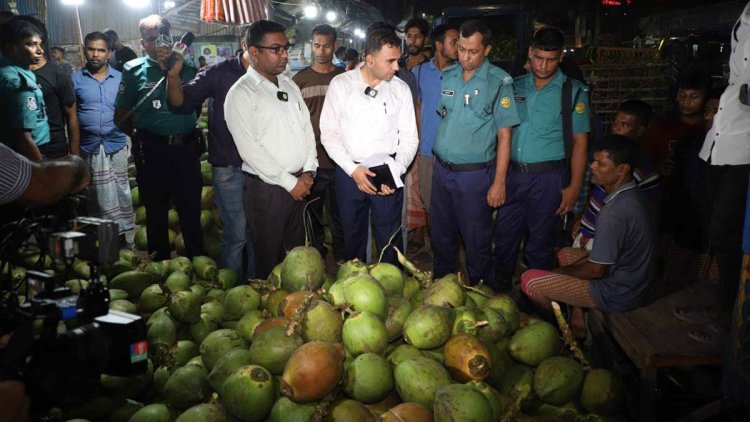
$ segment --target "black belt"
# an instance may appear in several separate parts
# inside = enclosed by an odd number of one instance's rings
[[[147,141],[167,145],[183,145],[195,142],[196,136],[194,131],[185,134],[173,135],[159,135],[143,129],[139,129],[136,134],[143,137]]]
[[[243,174],[247,177],[254,179],[261,180],[259,176],[255,174],[250,173],[243,170]],[[296,177],[298,177],[303,174],[303,170],[299,170],[299,171],[293,173],[289,173],[293,176]]]
[[[458,164],[443,160],[439,156],[435,155],[436,161],[442,166],[450,171],[459,172],[471,171],[483,169],[488,167],[492,165],[495,161],[494,159],[483,163],[476,163]]]
[[[513,170],[518,171],[524,173],[535,173],[542,172],[559,169],[563,167],[565,163],[565,160],[553,160],[549,161],[546,161],[534,163],[521,163],[514,161],[510,161],[510,166]]]

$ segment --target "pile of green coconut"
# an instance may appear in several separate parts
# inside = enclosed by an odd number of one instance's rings
[[[520,312],[512,298],[483,286],[467,286],[454,274],[435,280],[399,255],[407,273],[388,263],[367,264],[354,260],[341,264],[335,277],[326,274],[323,259],[315,248],[304,246],[292,249],[266,280],[241,281],[233,270],[219,269],[214,259],[200,255],[191,260],[182,256],[161,262],[141,261],[135,253],[123,249],[118,263],[107,269],[112,309],[141,315],[147,322],[149,349],[148,372],[132,377],[102,376],[100,392],[81,407],[54,410],[69,420],[126,422],[311,421],[410,421],[619,420],[625,395],[619,378],[605,369],[591,369],[570,335],[563,336],[555,325]],[[86,286],[89,268],[85,262],[76,262],[72,268],[81,278],[65,283],[75,291]],[[56,263],[27,251],[25,261],[55,267]],[[24,276],[22,267],[11,271],[18,280]]]

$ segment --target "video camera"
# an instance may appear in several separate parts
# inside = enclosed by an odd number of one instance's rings
[[[25,279],[14,285],[12,279],[0,282],[0,336],[12,335],[6,347],[0,349],[0,379],[19,379],[25,382],[33,402],[49,405],[64,405],[81,403],[97,391],[101,374],[128,376],[144,373],[147,369],[146,325],[140,316],[109,310],[109,291],[99,277],[100,266],[113,264],[119,256],[118,227],[114,222],[97,218],[81,217],[69,221],[69,231],[55,232],[58,223],[42,217],[19,222],[15,230],[28,232],[10,234],[1,239],[0,260],[10,273],[11,262],[18,260],[3,253],[9,250],[6,240],[36,238],[40,252],[48,251],[54,258],[69,263],[75,258],[87,261],[90,265],[91,275],[88,285],[76,295],[56,276],[43,271],[27,271]],[[20,302],[19,292],[25,293],[25,301]],[[11,251],[15,253],[20,245],[12,245]]]

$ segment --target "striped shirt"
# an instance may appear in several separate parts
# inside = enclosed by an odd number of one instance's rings
[[[26,190],[30,184],[32,171],[32,164],[29,160],[15,152],[7,146],[0,144],[0,205],[12,202],[19,198]]]

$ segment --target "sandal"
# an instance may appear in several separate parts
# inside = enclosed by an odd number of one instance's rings
[[[682,306],[676,306],[673,312],[675,317],[682,321],[697,324],[706,324],[712,322],[713,320],[710,315],[707,307],[698,305],[686,305]]]

